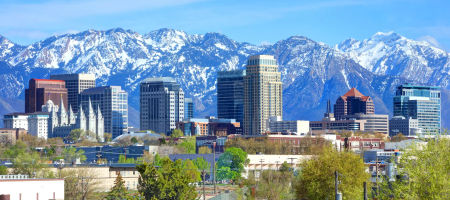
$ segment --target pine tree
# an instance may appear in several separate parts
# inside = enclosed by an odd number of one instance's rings
[[[106,198],[106,199],[111,200],[124,200],[128,198],[128,192],[126,188],[125,187],[125,182],[122,178],[121,174],[119,173],[115,181],[115,184],[111,190],[108,194]]]

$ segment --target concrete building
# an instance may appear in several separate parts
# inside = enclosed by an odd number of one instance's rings
[[[418,86],[409,84],[405,84],[397,87],[396,93],[393,99],[394,108],[393,106],[394,116],[402,116],[408,118],[417,119],[419,128],[421,129],[423,134],[428,135],[433,135],[440,134],[441,130],[441,93],[439,87],[423,86]]]
[[[44,199],[59,200],[57,199],[64,200],[64,179],[32,179],[25,177],[22,175],[0,175],[0,199],[17,200],[40,200]]]
[[[176,128],[176,123],[183,120],[184,116],[184,92],[180,86],[173,78],[167,77],[162,77],[158,78],[148,78],[141,82],[140,87],[140,130],[151,130],[157,133],[170,134],[172,130]]]
[[[16,144],[16,141],[23,138],[28,133],[25,129],[21,128],[0,128],[0,144],[12,144],[12,145]]]
[[[282,116],[282,89],[281,74],[278,70],[277,60],[272,55],[256,55],[250,57],[247,63],[246,70],[246,74],[244,78],[244,135],[257,135],[262,134],[267,131],[267,121],[270,116]]]
[[[233,134],[242,134],[240,123],[233,119],[226,119],[204,118],[192,118],[189,120],[185,120],[177,123],[177,128],[183,131],[184,135],[189,136],[205,136],[209,135],[220,136],[225,136]]]
[[[104,132],[112,134],[112,138],[114,138],[126,133],[127,133],[128,129],[128,93],[119,86],[104,86],[100,87],[90,88],[83,91],[79,96],[80,104],[84,107],[88,107],[91,101],[93,108],[100,108],[104,121]]]
[[[244,70],[235,70],[233,71],[222,71],[218,72],[217,81],[217,106],[218,118],[225,119],[234,119],[242,124],[244,120],[244,78],[246,74]]]
[[[64,81],[59,80],[37,79],[30,79],[29,84],[29,88],[25,90],[25,113],[31,113],[38,112],[42,111],[41,108],[48,100],[52,100],[52,101],[57,103],[59,107],[61,98],[66,106],[67,104],[67,90]]]
[[[49,113],[45,112],[36,112],[32,113],[29,113],[28,118],[28,133],[39,138],[46,139],[48,138],[48,125]]]
[[[270,132],[275,133],[289,134],[302,135],[306,135],[310,130],[309,123],[310,125],[309,121],[300,120],[290,121],[283,121],[280,116],[273,116],[269,118],[268,123],[268,127]]]
[[[358,114],[348,115],[344,116],[345,119],[350,120],[354,119],[357,120],[364,120],[365,122],[364,127],[364,131],[366,132],[370,132],[388,134],[389,132],[389,120],[388,115],[376,114],[368,114],[356,113]]]
[[[192,118],[194,118],[194,104],[192,98],[185,98],[184,102],[185,106],[185,113],[184,120],[188,120]]]
[[[69,107],[69,111],[64,110],[64,106],[60,107],[56,105],[50,100],[43,106],[42,105],[42,110],[49,113],[48,124],[48,137],[59,137],[64,138],[68,136],[72,130],[76,129],[80,129],[89,132],[88,137],[94,140],[98,138],[100,142],[104,141],[104,119],[100,108],[94,109],[90,101],[87,106],[79,106],[79,111],[76,115],[72,110],[70,105]],[[61,105],[65,105],[62,102]]]
[[[342,120],[330,121],[326,120],[318,121],[310,121],[310,125],[309,125],[312,132],[319,130],[341,131],[364,131],[365,129],[365,125],[366,121],[364,120],[360,120],[352,119],[350,120]]]
[[[338,120],[345,118],[345,115],[353,115],[357,113],[369,114],[373,114],[375,110],[372,98],[369,96],[365,96],[361,93],[355,88],[351,88],[347,93],[342,96],[341,96],[336,100],[336,104],[334,106],[334,117]]]
[[[6,128],[11,128],[9,129],[16,128],[21,128],[27,130],[28,130],[28,114],[24,113],[8,113],[10,114],[5,114],[3,120],[5,129]]]
[[[409,137],[417,137],[421,134],[421,130],[418,125],[418,120],[410,117],[411,118],[406,118],[402,116],[394,116],[389,122],[389,136],[394,136],[401,133],[403,135]]]
[[[302,162],[306,161],[312,158],[312,155],[277,155],[253,154],[248,155],[249,162],[244,168],[243,177],[247,178],[251,172],[253,173],[257,179],[259,177],[262,170],[278,170],[284,162],[288,163],[292,168],[298,168]]]
[[[87,89],[95,87],[96,83],[95,76],[94,74],[58,74],[54,75],[50,75],[50,79],[55,80],[61,80],[65,81],[65,85],[67,89],[68,95],[68,104],[65,104],[72,107],[73,111],[73,112],[77,113],[78,111],[78,107],[80,103],[79,98],[79,94],[86,89]]]

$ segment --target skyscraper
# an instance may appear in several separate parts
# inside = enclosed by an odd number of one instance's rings
[[[25,113],[32,113],[42,111],[42,105],[46,104],[47,100],[52,100],[53,102],[57,102],[57,105],[60,106],[61,98],[65,105],[67,105],[67,90],[65,86],[65,82],[60,80],[36,79],[29,79],[29,88],[25,90]]]
[[[184,105],[185,103],[185,113],[184,120],[188,120],[192,118],[194,118],[194,104],[192,98],[185,98]]]
[[[183,120],[184,116],[184,92],[180,86],[173,78],[167,77],[161,77],[157,78],[148,78],[141,82],[140,87],[140,130],[151,130],[160,133],[169,134],[172,130],[176,128],[176,123]]]
[[[278,70],[278,66],[274,57],[270,55],[256,55],[250,57],[247,63],[246,70],[246,74],[244,78],[244,135],[256,135],[264,133],[267,129],[267,120],[272,116],[282,116],[282,89],[281,74]]]
[[[234,119],[242,124],[244,120],[244,82],[245,70],[235,70],[233,71],[222,71],[218,72],[217,81],[217,110],[219,119]]]
[[[123,134],[127,133],[128,123],[128,94],[126,91],[122,90],[120,86],[104,86],[100,87],[97,87],[84,90],[80,95],[80,104],[85,108],[89,108],[91,103],[94,109],[100,108],[104,123],[104,132],[111,133],[113,138],[117,137]],[[85,110],[85,112],[89,112],[89,110]]]
[[[65,81],[67,90],[68,92],[68,106],[71,106],[74,112],[77,113],[78,111],[78,107],[80,102],[78,98],[79,98],[79,94],[84,90],[86,89],[95,87],[95,75],[93,74],[58,74],[56,75],[52,75],[51,74],[50,79],[57,80],[61,80]]]
[[[353,115],[358,113],[367,114],[374,114],[374,110],[375,110],[372,98],[369,96],[365,96],[361,93],[355,88],[351,88],[347,93],[342,96],[341,96],[336,100],[336,104],[334,106],[334,115],[336,119],[341,120],[339,119],[344,119],[346,115]]]
[[[393,99],[394,116],[402,116],[406,118],[418,119],[418,126],[421,130],[423,134],[439,134],[441,127],[441,95],[439,87],[425,86],[417,86],[409,84],[405,84],[397,87],[396,93]]]

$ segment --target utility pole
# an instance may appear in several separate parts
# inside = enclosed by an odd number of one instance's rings
[[[338,193],[338,173],[339,172],[335,171],[335,200],[339,200]]]
[[[213,178],[214,190],[214,194],[216,194],[216,165],[215,154],[216,142],[213,142],[213,164],[214,162],[213,171]]]
[[[368,199],[367,194],[367,183],[365,182],[363,183],[364,189],[364,198],[363,196],[364,200],[367,200]]]
[[[291,162],[291,168],[293,169],[294,168],[293,164],[293,160],[297,158],[288,158]]]
[[[278,168],[279,165],[279,161],[277,159],[276,164],[277,172],[279,170],[279,166]]]
[[[206,200],[205,191],[205,175],[206,173],[204,169],[202,170],[203,182],[202,180],[203,184],[203,199]]]

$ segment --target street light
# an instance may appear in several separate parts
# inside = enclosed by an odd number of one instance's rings
[[[216,167],[215,152],[216,142],[213,142],[213,164],[214,162],[213,171],[213,178],[214,190],[214,194],[216,194]]]

